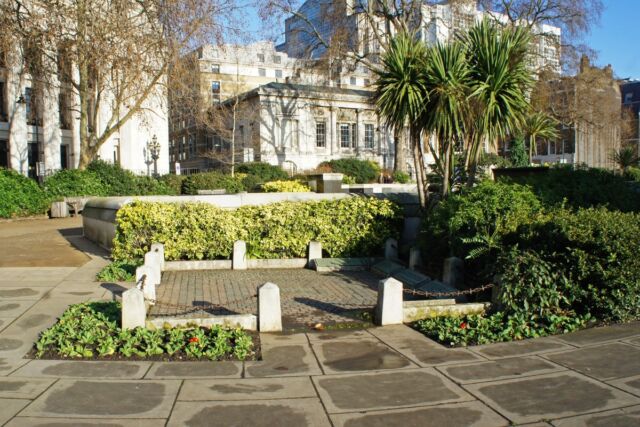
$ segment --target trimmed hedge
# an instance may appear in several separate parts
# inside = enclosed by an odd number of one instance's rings
[[[14,171],[0,168],[0,217],[5,218],[10,218],[23,216],[38,215],[46,213],[49,206],[49,199],[42,189],[38,185],[35,181]]]
[[[310,192],[309,187],[299,182],[295,181],[272,181],[262,185],[262,190],[265,192]]]
[[[271,181],[286,180],[290,177],[281,167],[262,162],[249,162],[247,163],[242,163],[236,166],[236,172],[254,176],[258,181],[259,183],[263,183]]]
[[[44,180],[44,190],[53,200],[61,200],[65,197],[92,196],[106,196],[110,194],[108,188],[95,173],[85,170],[70,169],[59,171]]]
[[[244,190],[245,188],[241,177],[232,177],[229,175],[217,172],[208,172],[206,173],[202,173],[190,175],[185,178],[182,184],[182,194],[196,195],[199,190],[205,190],[224,189],[228,193],[237,193]]]
[[[321,163],[318,167],[320,169],[329,167],[334,172],[341,173],[354,179],[357,184],[375,182],[379,177],[381,170],[379,165],[373,161],[356,159],[354,158],[344,158]]]
[[[255,258],[288,258],[305,257],[309,240],[321,241],[324,250],[330,257],[361,256],[373,255],[380,252],[387,238],[398,236],[401,224],[401,216],[398,206],[389,201],[362,197],[353,197],[334,201],[304,202],[283,202],[260,206],[245,206],[233,211],[224,210],[208,204],[196,203],[167,203],[135,202],[118,210],[116,235],[112,253],[114,260],[131,261],[142,258],[153,242],[164,243],[166,260],[230,259],[234,241],[243,240],[247,242],[249,256]]]

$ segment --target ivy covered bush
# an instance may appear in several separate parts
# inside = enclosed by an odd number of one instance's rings
[[[240,360],[251,359],[255,354],[252,337],[240,328],[232,329],[219,326],[208,328],[197,327],[188,329],[177,328],[158,330],[150,330],[142,328],[123,330],[119,327],[121,308],[119,302],[92,302],[72,305],[65,311],[56,324],[41,333],[34,350],[36,358],[109,358],[113,359],[148,358],[158,360],[171,359],[196,360],[200,359],[217,360],[235,359]]]
[[[246,163],[242,163],[236,166],[236,172],[253,176],[260,183],[264,183],[272,181],[284,180],[288,179],[288,175],[281,167],[262,162],[250,162]]]
[[[328,169],[333,172],[341,173],[353,179],[357,184],[376,182],[381,172],[380,166],[375,161],[364,160],[353,158],[344,158],[321,163],[318,167],[320,169]]]
[[[127,261],[141,259],[152,243],[156,242],[165,244],[165,256],[167,260],[230,259],[234,241],[243,240],[247,242],[249,258],[288,258],[305,257],[309,241],[320,241],[325,252],[331,257],[364,256],[380,253],[386,238],[398,236],[401,224],[401,217],[399,207],[390,201],[364,197],[352,197],[344,199],[329,201],[297,202],[284,202],[258,206],[244,206],[235,210],[224,210],[208,204],[196,203],[169,203],[135,202],[120,209],[117,215],[117,225],[112,254],[114,260]]]
[[[265,192],[310,192],[309,187],[297,181],[271,181],[273,182],[268,182],[262,185],[262,190]]]
[[[95,196],[106,196],[110,194],[110,189],[103,182],[98,175],[90,171],[74,169],[68,169],[59,171],[44,180],[44,191],[54,200],[62,200],[66,197]]]
[[[47,212],[49,205],[49,198],[35,181],[20,174],[14,171],[0,168],[0,218],[9,218],[34,215],[41,215]]]

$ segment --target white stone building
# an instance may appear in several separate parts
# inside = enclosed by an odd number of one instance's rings
[[[69,84],[60,83],[57,76],[47,76],[46,83],[36,84],[20,63],[9,65],[3,62],[0,66],[0,167],[10,168],[32,177],[49,175],[58,170],[78,167],[80,156],[79,114],[77,108],[79,101],[78,95]],[[148,99],[143,105],[143,113],[135,115],[116,131],[99,149],[99,158],[109,162],[118,163],[124,168],[139,174],[153,173],[153,164],[146,146],[154,136],[160,145],[159,157],[157,161],[158,173],[167,173],[169,169],[168,158],[168,112],[165,100],[156,96]],[[103,98],[99,115],[94,126],[103,130],[111,113],[108,99]],[[123,116],[126,111],[120,111]]]

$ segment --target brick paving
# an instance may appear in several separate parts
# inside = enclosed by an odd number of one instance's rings
[[[157,288],[157,304],[150,310],[149,317],[201,317],[210,315],[233,314],[257,314],[257,304],[256,291],[258,286],[266,282],[273,282],[280,287],[283,326],[290,329],[320,323],[325,324],[348,323],[365,323],[360,314],[364,311],[372,310],[376,303],[378,277],[369,272],[318,273],[308,269],[274,269],[272,270],[250,270],[242,271],[220,270],[171,271],[163,273],[162,285]]]

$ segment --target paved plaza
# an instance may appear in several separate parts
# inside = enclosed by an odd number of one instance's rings
[[[452,426],[640,426],[640,322],[582,331],[565,336],[449,350],[405,326],[289,334],[261,334],[263,361],[239,362],[122,362],[30,360],[23,358],[41,330],[51,325],[69,304],[96,299],[111,299],[129,285],[94,282],[94,276],[107,262],[106,253],[80,237],[77,218],[35,225],[30,233],[29,221],[0,224],[1,252],[12,255],[17,265],[0,267],[0,425],[17,426],[156,426],[160,425],[179,426]],[[55,267],[31,258],[29,250],[45,232],[50,240],[40,243],[36,256],[60,256]],[[61,256],[59,248],[66,248],[69,256]],[[363,302],[369,292],[363,288]]]

